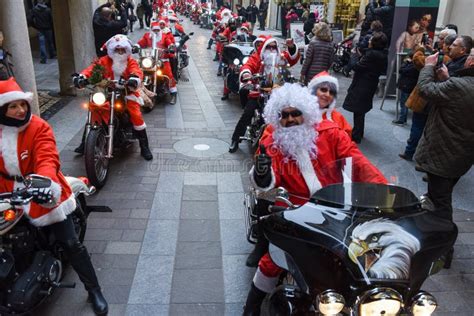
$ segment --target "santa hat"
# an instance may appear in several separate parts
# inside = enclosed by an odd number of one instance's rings
[[[330,75],[327,71],[323,71],[314,76],[308,84],[308,88],[310,92],[312,95],[316,95],[316,90],[322,85],[326,83],[327,84],[328,83],[334,85],[336,89],[336,94],[338,91],[339,87],[338,83],[338,79]],[[335,95],[333,101],[326,110],[327,112],[327,118],[331,120],[331,113],[334,108],[335,108],[337,95]]]
[[[9,79],[0,81],[0,108],[7,104],[13,101],[22,100],[27,101],[31,105],[33,98],[33,93],[29,92],[23,92],[23,91],[14,78],[15,77],[10,77]]]
[[[259,35],[259,37],[258,37],[254,40],[252,44],[255,50],[256,48],[257,50],[257,43],[262,42],[266,41],[265,40],[265,36],[263,35]]]
[[[127,54],[131,56],[132,50],[132,43],[128,38],[128,37],[122,34],[117,34],[112,37],[106,42],[104,44],[101,49],[102,50],[108,49],[107,50],[107,52],[108,56],[112,56],[116,48],[123,48],[125,49]]]
[[[178,18],[176,15],[177,14],[172,14],[174,15],[170,15],[168,18],[169,22],[170,21],[178,22],[179,19]]]
[[[227,9],[224,9],[221,13],[221,24],[227,23],[230,18],[232,18],[232,14],[231,10]]]
[[[278,126],[280,123],[280,114],[283,109],[290,107],[300,110],[303,114],[305,125],[312,126],[321,120],[321,112],[318,107],[315,107],[316,100],[314,96],[309,93],[308,89],[297,83],[286,83],[279,88],[274,89],[271,94],[270,98],[264,109],[264,117],[266,122],[274,126]]]
[[[244,24],[243,22],[240,28],[241,29],[245,29],[245,30],[249,31],[250,27],[249,23],[245,22]]]
[[[159,23],[160,22],[152,22],[151,25],[151,29],[152,31],[159,30],[161,29]]]
[[[158,23],[165,23],[163,24],[168,25],[168,18],[163,16],[159,19]]]
[[[276,43],[277,45],[277,50],[278,54],[280,53],[280,49],[279,48],[277,39],[272,37],[270,34],[269,36],[265,36],[263,37],[264,41],[264,43],[262,47],[261,46],[260,57],[263,58],[263,56],[264,52],[268,45],[273,44],[271,43]]]

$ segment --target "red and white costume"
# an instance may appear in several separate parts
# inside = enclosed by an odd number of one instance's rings
[[[48,205],[40,205],[33,202],[22,207],[33,225],[45,226],[65,220],[67,215],[73,212],[76,208],[75,198],[69,185],[60,170],[60,161],[52,128],[42,119],[33,114],[29,122],[20,127],[0,125],[0,173],[9,176],[25,176],[29,174],[37,174],[50,178],[52,182],[51,188],[54,202]],[[0,83],[0,107],[17,100],[25,100],[31,104],[33,97],[32,93],[24,93],[12,77]],[[10,192],[17,188],[23,187],[23,183],[6,179],[0,175],[0,192]]]
[[[185,34],[184,28],[181,24],[177,23],[179,22],[178,16],[177,18],[176,14],[174,14],[170,16],[169,15],[168,19],[170,22],[170,29],[172,34],[178,34],[182,35]],[[174,27],[173,27],[171,22],[175,22]]]
[[[167,49],[170,45],[175,44],[174,36],[173,35],[168,27],[163,28],[165,29],[160,29],[159,22],[153,22],[151,26],[152,32],[145,33],[141,39],[136,43],[142,48],[148,48],[153,47],[153,43],[158,49]],[[174,58],[174,54],[168,53],[164,53],[162,57],[163,64],[162,73],[169,78],[169,89],[170,93],[176,93],[177,91],[176,82],[173,76],[172,69],[170,63],[170,58]],[[160,39],[154,32],[155,30],[162,34]],[[164,22],[162,19],[160,22]]]
[[[125,42],[129,42],[128,38],[123,35],[116,35],[108,40],[104,45],[107,49],[108,55],[102,57],[95,61],[88,67],[81,72],[81,74],[88,78],[92,75],[92,72],[95,65],[98,64],[104,67],[103,77],[110,80],[118,80],[122,76],[126,81],[132,76],[138,77],[140,82],[143,78],[143,74],[136,60],[131,57],[131,43],[125,44]],[[143,101],[138,90],[132,91],[129,89],[126,97],[127,103],[127,109],[130,115],[130,120],[135,130],[144,130],[146,127],[142,114],[140,110],[140,106],[143,105]],[[130,50],[127,60],[127,65],[125,69],[122,73],[115,73],[113,69],[113,60],[110,56],[117,46],[125,46]]]
[[[386,183],[384,176],[364,156],[346,133],[338,127],[335,123],[328,120],[321,120],[319,108],[314,106],[316,102],[315,97],[311,96],[306,89],[296,84],[286,84],[281,88],[274,90],[265,108],[265,119],[269,125],[259,143],[266,148],[266,153],[272,158],[271,183],[265,187],[259,187],[254,178],[254,168],[250,172],[250,180],[258,190],[267,191],[280,185],[290,192],[290,200],[296,204],[302,205],[318,190],[327,185],[342,182],[340,173],[323,172],[323,168],[339,159],[352,157],[355,164],[354,169],[362,170],[353,172],[361,177],[352,181],[363,182]],[[284,109],[291,106],[299,109],[303,114],[304,122],[299,127],[304,125],[309,130],[314,129],[314,140],[310,143],[316,144],[313,153],[297,145],[296,155],[292,157],[285,156],[276,143],[274,138],[277,129],[283,134],[289,132],[289,128],[282,127],[279,122],[279,113]],[[253,282],[258,289],[268,293],[274,288],[278,280],[281,269],[273,263],[268,253],[259,261],[259,267],[254,277]],[[305,144],[301,139],[292,139],[288,142]]]
[[[239,78],[242,78],[243,73],[255,74],[259,74],[262,70],[262,65],[263,55],[267,46],[272,43],[278,43],[276,39],[270,36],[264,38],[264,42],[259,51],[259,54],[252,54],[247,62],[241,69]],[[298,61],[300,56],[297,48],[295,52],[292,56],[288,51],[281,52],[278,48],[278,52],[283,59],[291,66],[295,65]]]

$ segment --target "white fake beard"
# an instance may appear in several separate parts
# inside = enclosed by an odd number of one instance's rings
[[[162,32],[160,31],[161,32],[153,33],[153,40],[154,46],[155,48],[159,46],[157,45],[161,42],[162,38]]]
[[[277,70],[276,66],[278,65],[279,57],[277,52],[275,51],[265,51],[263,54],[264,69],[264,73],[267,75],[272,74],[273,78],[276,74]]]
[[[316,142],[318,136],[313,126],[308,126],[303,124],[301,125],[287,127],[277,126],[273,134],[274,146],[282,152],[285,162],[292,160],[297,161],[300,154],[304,152],[307,152],[311,158],[315,158],[317,153]]]
[[[126,69],[128,64],[127,59],[128,61],[128,55],[124,54],[123,55],[117,54],[113,54],[111,57],[113,61],[112,68],[116,80],[120,79],[119,78],[123,73]]]

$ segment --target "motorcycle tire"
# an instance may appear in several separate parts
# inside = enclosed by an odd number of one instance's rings
[[[109,162],[109,158],[106,158],[107,152],[107,140],[105,131],[101,128],[97,129],[91,129],[87,137],[85,147],[85,167],[87,176],[91,183],[93,185],[98,189],[102,188],[105,184],[108,174]]]
[[[333,70],[338,73],[342,70],[342,68],[340,64],[334,63],[333,66]]]
[[[288,316],[292,315],[292,308],[290,304],[284,295],[282,290],[280,289],[283,285],[278,286],[272,293],[268,293],[261,305],[260,316]]]

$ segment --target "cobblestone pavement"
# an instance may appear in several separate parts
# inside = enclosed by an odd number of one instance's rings
[[[231,96],[230,101],[221,101],[222,79],[216,76],[217,64],[211,61],[214,53],[205,49],[210,31],[201,30],[185,21],[186,30],[196,32],[189,44],[192,58],[186,75],[191,80],[180,83],[177,105],[161,105],[145,116],[151,146],[156,159],[147,163],[140,157],[138,146],[117,156],[112,163],[107,185],[88,201],[92,205],[108,205],[113,209],[113,213],[91,213],[85,243],[89,250],[104,292],[110,304],[110,315],[240,315],[254,270],[246,267],[244,263],[251,246],[245,239],[242,203],[244,191],[248,185],[247,172],[251,162],[249,152],[245,145],[235,154],[227,153],[228,141],[241,111],[237,96]],[[437,315],[472,315],[472,300],[474,280],[474,227],[472,223],[473,183],[472,177],[465,176],[457,186],[454,198],[459,209],[454,213],[460,231],[452,267],[426,281],[426,289],[434,293],[441,306]],[[421,176],[413,171],[413,165],[399,159],[396,154],[403,149],[409,129],[391,126],[393,102],[388,102],[386,111],[375,110],[368,114],[366,138],[360,148],[385,172],[391,173],[394,168],[403,171],[399,181],[419,194],[427,187],[421,180]],[[56,130],[64,172],[71,175],[85,175],[83,158],[75,155],[73,150],[80,140],[85,114],[79,105],[85,100],[79,97],[49,120]],[[36,315],[92,315],[84,290],[75,273],[68,271],[65,280],[78,282],[76,289],[60,289]],[[349,80],[341,79],[342,91],[348,87]],[[144,31],[136,31],[131,37],[136,40]],[[344,99],[341,92],[339,103]]]

